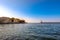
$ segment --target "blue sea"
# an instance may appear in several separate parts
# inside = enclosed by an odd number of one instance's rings
[[[29,23],[27,24],[0,24],[0,40],[60,40],[60,24],[47,24],[33,23]]]

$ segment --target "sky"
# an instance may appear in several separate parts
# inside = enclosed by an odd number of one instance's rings
[[[60,22],[60,0],[0,0],[0,18],[1,16],[12,17],[16,17],[17,18],[24,19],[28,22],[40,22],[42,20],[44,22]]]

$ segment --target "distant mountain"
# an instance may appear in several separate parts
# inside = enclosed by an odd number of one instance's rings
[[[14,18],[4,17],[0,17],[0,24],[8,23],[6,24],[11,23],[25,23],[25,20],[22,20],[18,18]]]

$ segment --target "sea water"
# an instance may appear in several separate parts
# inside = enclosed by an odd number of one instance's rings
[[[29,23],[27,24],[0,24],[0,40],[60,40],[60,24],[47,24],[33,23]]]

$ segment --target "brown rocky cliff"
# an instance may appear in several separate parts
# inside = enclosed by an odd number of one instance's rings
[[[19,18],[14,18],[4,17],[0,17],[0,23],[25,23],[25,20],[17,19]]]

